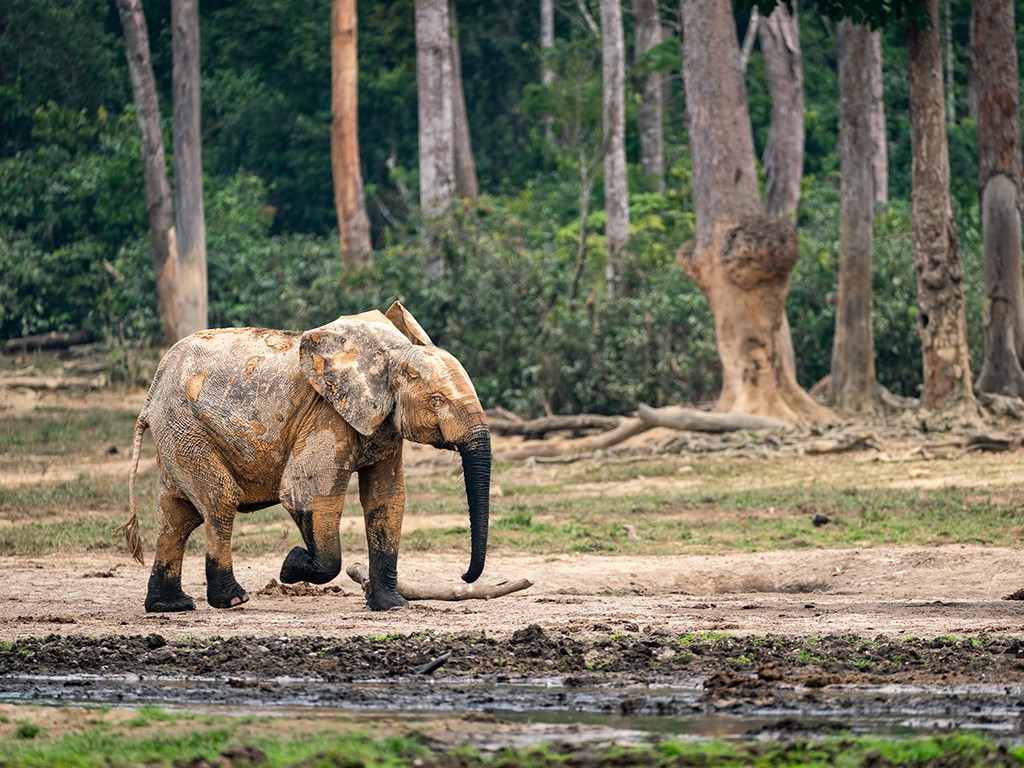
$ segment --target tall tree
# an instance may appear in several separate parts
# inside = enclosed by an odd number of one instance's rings
[[[769,214],[795,217],[800,197],[805,142],[803,76],[796,0],[793,0],[793,14],[781,2],[759,26],[759,39],[767,71],[772,100],[772,114],[771,127],[762,162],[765,186],[764,207]]]
[[[652,179],[656,192],[663,193],[665,189],[664,172],[664,132],[663,128],[664,98],[663,77],[660,72],[648,70],[641,75],[639,81],[640,100],[637,106],[637,118],[641,157],[641,167],[645,177]],[[635,46],[637,62],[641,61],[648,51],[664,40],[664,30],[660,17],[658,0],[635,0],[634,7],[636,18]]]
[[[415,20],[420,188],[420,203],[424,216],[429,220],[440,220],[449,213],[455,190],[455,165],[452,109],[454,100],[449,9],[448,0],[415,0]],[[439,249],[433,247],[425,267],[426,275],[435,277],[444,271],[444,263]]]
[[[871,44],[869,70],[870,88],[871,88],[870,125],[873,148],[872,161],[875,201],[882,204],[888,203],[888,154],[884,97],[881,34],[879,30],[872,30],[871,35]]]
[[[621,5],[619,0],[601,0],[601,33],[602,43],[604,183],[606,220],[605,227],[608,251],[608,292],[613,296],[620,293],[623,268],[622,261],[629,234],[629,209],[625,143],[625,57]]]
[[[369,267],[372,263],[369,221],[365,209],[358,137],[358,58],[356,0],[333,0],[331,15],[331,160],[335,206],[338,223],[340,247],[343,263],[350,267]]]
[[[751,127],[744,84],[738,70],[739,47],[729,0],[688,0],[681,4],[683,69],[693,170],[693,196],[696,215],[696,238],[680,248],[676,259],[706,297],[714,316],[719,357],[723,368],[723,387],[715,410],[765,415],[793,421],[826,421],[835,416],[816,402],[797,384],[792,367],[786,364],[786,341],[783,329],[789,274],[798,257],[796,234],[790,221],[763,213],[759,199]]]
[[[918,329],[922,341],[924,382],[921,397],[922,406],[947,418],[976,417],[978,409],[971,385],[966,332],[962,271],[959,261],[957,234],[953,217],[943,89],[942,55],[939,31],[938,0],[922,0],[928,18],[921,20],[911,16],[905,23],[910,87],[910,111],[913,154],[912,165],[912,211],[913,253],[918,289]]]
[[[125,39],[126,53],[135,106],[136,119],[140,134],[140,145],[150,240],[155,273],[159,312],[166,342],[171,345],[178,339],[177,308],[175,297],[175,267],[178,260],[172,197],[167,171],[157,92],[150,51],[147,25],[141,0],[116,0]]]
[[[455,12],[455,0],[450,0],[449,12],[451,36],[450,47],[452,56],[453,100],[452,110],[453,128],[453,148],[456,191],[461,198],[476,202],[478,195],[478,179],[473,155],[462,75],[461,57],[457,23]]]
[[[546,87],[550,87],[554,80],[554,71],[549,60],[554,43],[554,0],[540,0],[540,38],[541,60],[541,83]],[[545,132],[545,137],[549,142],[553,141],[552,122],[552,116],[548,114],[543,117]]]
[[[208,295],[203,192],[200,117],[199,21],[198,0],[171,0],[172,47],[173,122],[176,228],[179,258],[176,275],[176,298],[178,309],[178,336],[183,337],[208,327]]]
[[[872,81],[863,74],[870,71],[872,56],[872,32],[867,26],[843,19],[838,26],[838,49],[840,112],[839,136],[841,201],[840,209],[839,277],[829,396],[830,404],[841,411],[853,413],[872,413],[880,409],[881,388],[876,379],[872,316],[872,289],[874,174],[872,159],[875,154],[872,125]]]
[[[1024,398],[1024,372],[1020,363],[1024,350],[1024,297],[1021,278],[1021,193],[1022,171],[1020,127],[1020,98],[1013,0],[972,0],[972,25],[975,30],[974,40],[984,42],[974,46],[973,53],[977,93],[977,132],[979,163],[979,191],[982,213],[984,260],[985,360],[976,385],[980,391]]]

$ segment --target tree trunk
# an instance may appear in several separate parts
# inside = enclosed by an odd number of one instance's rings
[[[654,189],[659,193],[665,193],[664,173],[663,105],[663,75],[659,72],[649,72],[641,76],[639,84],[640,101],[637,107],[637,118],[641,157],[641,166],[644,176],[652,181]],[[636,57],[639,61],[646,52],[663,41],[664,37],[657,0],[636,0],[634,7],[636,18]]]
[[[978,99],[978,118],[979,190],[982,212],[984,250],[985,318],[985,360],[976,385],[980,391],[1024,398],[1024,372],[1020,363],[1024,348],[1024,297],[1021,278],[1021,178],[1020,100],[1013,0],[973,0],[972,21],[977,38],[985,42],[973,50]]]
[[[454,191],[454,147],[452,107],[454,102],[450,25],[447,0],[415,0],[415,36],[416,34],[420,189],[420,203],[422,211],[428,221],[441,219],[449,213]],[[439,248],[428,248],[430,255],[424,269],[428,277],[438,277],[444,270],[443,258]]]
[[[145,195],[159,309],[166,343],[172,344],[178,339],[175,291],[175,267],[178,260],[172,197],[167,172],[157,93],[150,51],[147,26],[141,0],[118,0],[117,5],[125,37],[126,53],[139,131]]]
[[[198,0],[171,0],[172,40],[173,123],[176,227],[179,259],[176,272],[176,296],[178,311],[178,336],[183,337],[208,327],[208,299],[200,119],[200,48]]]
[[[906,26],[910,88],[910,107],[912,142],[912,204],[913,254],[918,286],[918,328],[922,341],[924,378],[921,402],[924,407],[950,418],[977,417],[978,407],[971,386],[966,335],[962,281],[963,275],[958,256],[958,245],[952,208],[937,0],[925,0],[931,23],[923,29],[910,20]]]
[[[462,76],[461,59],[455,11],[455,0],[450,0],[449,12],[452,35],[450,45],[452,60],[452,83],[453,103],[452,107],[453,125],[453,141],[455,186],[459,197],[475,203],[478,197],[478,179],[473,155]]]
[[[841,191],[840,214],[840,254],[837,307],[829,392],[829,403],[841,411],[853,413],[872,413],[877,411],[880,402],[873,344],[872,307],[873,209],[874,204],[872,159],[875,154],[872,127],[872,82],[862,74],[870,71],[872,55],[872,33],[867,26],[843,19],[838,26],[838,53],[840,104],[839,142]]]
[[[762,162],[765,181],[764,206],[767,214],[795,217],[800,197],[805,142],[803,80],[798,21],[796,15],[788,12],[784,4],[779,3],[767,19],[760,24],[759,39],[767,70],[772,101],[772,114],[771,127]]]
[[[629,230],[628,187],[625,148],[625,113],[624,94],[625,60],[621,8],[619,0],[601,0],[602,67],[603,71],[603,113],[604,183],[606,219],[605,228],[608,252],[607,278],[609,295],[614,296],[621,294],[622,263]]]
[[[339,241],[342,259],[346,267],[364,268],[373,265],[369,223],[365,208],[359,151],[358,130],[358,61],[356,0],[333,0],[331,16],[331,109],[332,113],[331,134],[331,151],[335,206],[339,229]]]
[[[952,35],[952,7],[951,0],[943,0],[943,33],[945,48],[945,62],[946,72],[945,77],[946,99],[946,118],[950,126],[956,122],[954,72],[954,51]]]
[[[718,352],[723,368],[723,388],[715,409],[775,417],[789,421],[827,421],[835,416],[816,402],[796,384],[794,372],[785,364],[785,343],[782,332],[788,276],[798,256],[796,234],[791,222],[764,214],[759,200],[751,128],[744,85],[738,71],[738,44],[731,9],[727,0],[690,0],[681,5],[683,67],[693,169],[693,193],[696,216],[696,239],[680,247],[677,260],[708,300],[715,319]]]
[[[888,154],[883,82],[883,66],[880,30],[871,31],[871,58],[869,66],[871,94],[870,122],[873,147],[872,161],[875,202],[884,205],[888,203]]]
[[[549,87],[554,81],[554,74],[548,58],[554,45],[554,5],[553,0],[540,0],[540,31],[541,67],[541,84]],[[554,140],[551,126],[552,120],[551,115],[545,115],[543,119],[546,140],[550,143]]]

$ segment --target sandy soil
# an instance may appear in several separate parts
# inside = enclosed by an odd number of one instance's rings
[[[0,638],[13,639],[55,632],[87,635],[159,632],[169,638],[204,635],[275,634],[344,636],[427,630],[505,635],[530,624],[570,633],[606,632],[634,626],[676,632],[774,633],[801,636],[829,633],[922,636],[1021,633],[1024,603],[1003,599],[1024,586],[1024,548],[955,545],[938,547],[779,551],[745,554],[632,558],[602,555],[527,556],[491,549],[483,581],[528,578],[535,583],[529,590],[491,601],[422,602],[382,615],[367,611],[357,586],[343,575],[325,588],[264,590],[278,574],[280,557],[236,558],[236,575],[252,597],[244,607],[225,612],[207,607],[201,558],[186,559],[183,586],[197,599],[198,611],[175,615],[146,615],[142,607],[148,570],[134,563],[126,553],[31,558],[0,557]],[[849,480],[871,462],[871,483],[896,487],[932,487],[968,483],[992,493],[1024,477],[1021,451],[920,462],[921,445],[894,443],[878,451],[799,458],[804,476]],[[71,462],[41,459],[36,467],[22,456],[15,467],[0,466],[0,488],[51,479],[73,479],[79,472],[127,474],[129,445]],[[45,406],[139,409],[145,393],[92,392],[88,396],[60,391],[33,392],[0,386],[0,418]],[[410,552],[400,558],[400,576],[414,582],[456,582],[466,564],[461,557]],[[580,482],[565,489],[575,495],[693,488],[700,480],[688,465],[668,477],[630,479],[614,485]],[[408,475],[451,470],[452,462],[428,447],[410,445],[406,460]],[[564,470],[525,460],[508,473],[536,478]],[[495,440],[498,456],[519,456],[524,446],[516,437]],[[453,524],[446,516],[408,517],[406,527]],[[665,438],[666,432],[653,431],[632,439],[639,449]],[[360,516],[349,514],[342,519],[346,530],[361,528]]]
[[[197,636],[253,634],[343,636],[434,631],[504,636],[529,625],[576,635],[654,629],[683,634],[694,632],[769,633],[802,636],[836,633],[866,636],[1020,635],[1024,621],[1024,604],[1003,599],[1019,588],[1024,577],[1024,550],[958,546],[954,547],[792,552],[653,558],[637,561],[621,557],[570,555],[541,557],[492,553],[483,581],[528,578],[536,583],[526,591],[489,601],[413,602],[410,607],[381,614],[368,611],[356,584],[342,577],[324,588],[264,589],[278,576],[279,558],[238,559],[235,572],[252,597],[244,607],[227,611],[210,609],[202,600],[205,590],[201,557],[186,559],[184,585],[197,599],[198,610],[191,613],[147,615],[142,606],[148,570],[120,555],[0,559],[4,598],[0,603],[0,637],[9,639],[57,633],[90,635],[159,633],[169,639]],[[457,557],[414,553],[401,558],[400,575],[413,582],[456,581],[465,563]]]

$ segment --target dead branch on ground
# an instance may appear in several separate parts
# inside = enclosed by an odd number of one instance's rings
[[[665,427],[673,429],[716,433],[733,431],[765,429],[784,430],[793,428],[793,423],[776,418],[735,412],[713,413],[680,406],[668,406],[661,408],[655,408],[645,405],[640,405],[638,410],[640,420],[649,427]]]
[[[552,416],[523,421],[503,419],[493,419],[488,423],[492,433],[500,435],[519,435],[527,439],[542,439],[552,432],[569,432],[575,434],[610,430],[619,425],[622,420],[620,417],[611,417],[598,415],[583,414],[566,416]]]
[[[531,587],[534,583],[527,579],[512,581],[504,580],[494,584],[459,584],[446,586],[440,585],[419,585],[411,584],[402,578],[398,578],[397,589],[400,595],[408,600],[431,600],[456,601],[474,599],[492,599]],[[368,567],[360,562],[347,567],[346,572],[351,579],[362,586],[365,593],[369,590]]]

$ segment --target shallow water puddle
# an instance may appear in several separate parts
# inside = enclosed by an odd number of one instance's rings
[[[835,685],[813,690],[799,686],[775,688],[770,696],[725,698],[709,693],[698,679],[681,686],[573,686],[556,677],[515,684],[422,678],[338,683],[304,678],[189,678],[129,675],[8,675],[0,677],[0,702],[55,704],[149,705],[188,710],[230,710],[235,713],[284,714],[310,716],[328,712],[391,713],[418,719],[484,714],[504,723],[538,726],[580,726],[579,739],[594,738],[593,733],[635,734],[639,737],[780,739],[848,732],[859,734],[898,735],[972,730],[1011,744],[1024,743],[1024,685],[973,684],[947,687],[912,685],[862,686]]]

